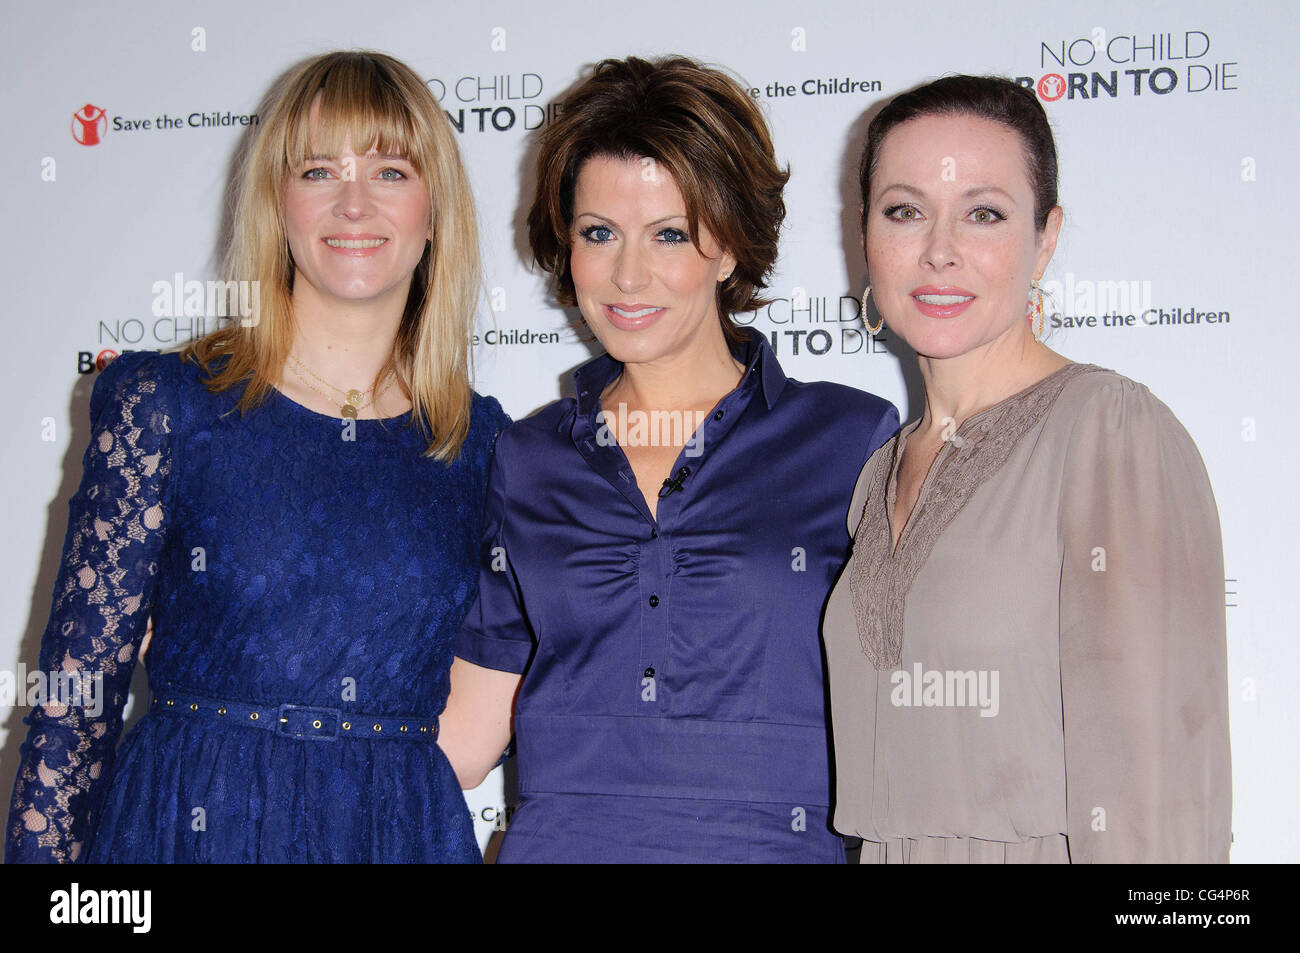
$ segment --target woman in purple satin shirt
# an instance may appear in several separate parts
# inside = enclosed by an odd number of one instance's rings
[[[845,386],[788,380],[764,337],[733,324],[730,314],[754,310],[776,257],[787,172],[777,166],[769,133],[755,103],[729,75],[683,59],[603,61],[566,97],[564,113],[543,134],[529,228],[533,257],[553,277],[559,302],[576,307],[607,352],[576,370],[574,393],[502,432],[490,475],[479,596],[460,633],[449,704],[441,719],[441,743],[465,787],[477,786],[510,740],[512,700],[521,800],[499,854],[501,862],[843,861],[843,844],[827,823],[830,789],[819,619],[830,585],[849,552],[845,516],[858,470],[899,425],[888,402]]]

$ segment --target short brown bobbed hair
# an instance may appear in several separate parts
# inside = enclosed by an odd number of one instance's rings
[[[540,138],[536,193],[528,217],[529,242],[535,263],[553,276],[556,298],[565,307],[577,304],[570,264],[575,187],[582,165],[590,158],[652,159],[671,174],[683,196],[691,239],[699,250],[698,226],[701,221],[737,263],[730,277],[718,285],[717,304],[724,335],[735,344],[743,339],[729,315],[755,310],[768,302],[757,294],[765,286],[778,254],[779,232],[786,212],[782,193],[790,172],[778,166],[766,121],[752,97],[728,73],[679,55],[649,61],[636,57],[602,60],[564,99],[559,117],[545,128]]]
[[[1054,139],[1046,113],[1032,90],[1006,78],[990,76],[950,75],[902,93],[889,102],[870,122],[859,170],[864,229],[870,200],[870,181],[878,163],[880,149],[887,133],[907,120],[934,115],[968,115],[997,122],[1016,132],[1021,139],[1028,178],[1035,198],[1034,222],[1040,232],[1045,228],[1050,211],[1058,204],[1058,162]]]

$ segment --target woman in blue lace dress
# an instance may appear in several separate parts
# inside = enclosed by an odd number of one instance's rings
[[[31,710],[6,832],[8,861],[245,862],[479,861],[480,853],[459,784],[437,743],[437,717],[447,696],[452,638],[473,598],[487,462],[506,417],[496,401],[473,394],[468,379],[468,345],[479,285],[478,243],[468,185],[446,117],[417,75],[390,56],[332,52],[297,67],[265,115],[242,176],[228,274],[244,285],[245,319],[175,354],[126,353],[104,369],[91,398],[92,430],[41,653],[41,670],[102,682],[101,705],[61,696]],[[130,679],[150,619],[148,711],[117,749]]]

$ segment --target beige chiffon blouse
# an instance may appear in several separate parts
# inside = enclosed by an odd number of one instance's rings
[[[1218,515],[1205,467],[1189,435],[1165,405],[1140,384],[1092,365],[1069,364],[1026,390],[969,418],[942,446],[895,552],[889,552],[897,466],[913,423],[873,454],[860,475],[847,521],[855,549],[829,600],[823,628],[829,672],[837,792],[834,827],[864,839],[862,862],[1227,862],[1231,811],[1223,560]]]

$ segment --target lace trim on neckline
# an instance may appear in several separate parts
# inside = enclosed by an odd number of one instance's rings
[[[895,552],[890,519],[897,473],[906,439],[916,426],[899,433],[888,445],[888,465],[879,460],[871,474],[861,518],[855,535],[850,573],[850,589],[861,649],[879,672],[896,668],[902,659],[905,605],[912,584],[940,536],[977,490],[1005,464],[1017,442],[1043,419],[1067,384],[1083,373],[1105,370],[1094,365],[1071,363],[1024,390],[967,419],[942,448],[927,479],[930,489],[919,498],[902,530]]]

